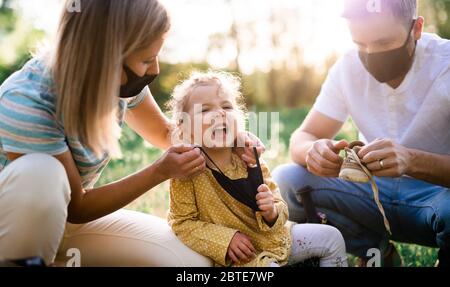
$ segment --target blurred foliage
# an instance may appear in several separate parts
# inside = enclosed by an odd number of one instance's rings
[[[13,9],[10,6],[10,0],[2,0],[4,1],[0,1],[0,35],[1,35],[12,32],[14,30],[16,21],[17,21],[17,16]]]
[[[13,0],[0,0],[0,83],[2,83],[8,76],[22,67],[31,57],[30,51],[34,49],[38,42],[46,36],[44,31],[33,28],[31,24],[24,21],[18,12],[12,8]]]
[[[450,39],[450,0],[427,0],[425,1],[421,1],[421,9],[425,16],[427,21],[433,26],[433,30],[437,32],[440,36],[445,38]]]
[[[302,47],[291,47],[291,56],[282,63],[274,65],[270,70],[265,72],[257,71],[250,75],[242,75],[243,90],[247,104],[252,111],[280,112],[280,125],[281,154],[267,160],[270,168],[289,161],[287,151],[291,135],[304,120],[315,98],[319,94],[321,85],[325,78],[327,69],[333,65],[336,60],[335,56],[329,57],[323,69],[307,66],[303,63]],[[29,23],[25,23],[18,12],[11,8],[14,0],[0,0],[0,84],[11,74],[18,69],[30,58],[30,50],[45,36],[44,32],[33,28]],[[128,128],[124,128],[121,143],[123,154],[122,158],[112,161],[103,174],[97,185],[103,185],[125,177],[154,162],[162,152],[149,146],[138,136]],[[187,63],[173,64],[161,63],[161,75],[152,85],[151,89],[158,103],[163,107],[169,98],[174,86],[189,75],[192,70],[208,70],[208,63]],[[437,33],[443,37],[450,38],[450,0],[428,0],[421,2],[420,12],[426,17],[426,30]],[[133,203],[128,208],[165,217],[168,207],[168,184],[164,183]],[[435,249],[411,245],[398,244],[397,248],[404,258],[406,266],[433,266],[437,256]],[[242,48],[242,30],[252,30],[252,23],[243,28],[234,22],[229,32],[211,36],[209,50],[219,52],[224,43],[230,43],[235,46],[238,58]],[[337,138],[351,140],[356,139],[358,134],[350,119]],[[279,32],[275,31],[272,37],[272,45],[275,49],[281,45],[277,39],[280,33],[286,33],[286,25],[282,24]],[[238,60],[230,64],[229,71],[241,74],[241,68]],[[283,17],[274,13],[270,21],[283,23]]]

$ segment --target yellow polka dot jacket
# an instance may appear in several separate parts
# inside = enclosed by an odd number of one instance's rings
[[[232,266],[232,262],[227,257],[228,246],[237,231],[242,232],[251,238],[252,243],[257,251],[257,255],[255,259],[247,264],[239,266],[252,267],[267,267],[273,262],[283,265],[287,264],[291,246],[290,227],[288,220],[288,209],[280,194],[277,186],[271,178],[270,172],[266,164],[262,161],[261,165],[265,182],[273,192],[276,206],[279,215],[277,220],[273,226],[268,226],[260,213],[253,210],[235,199],[225,191],[215,179],[210,169],[190,180],[172,180],[170,186],[170,209],[168,220],[173,230],[183,243],[197,252],[212,259],[217,266]],[[233,154],[232,164],[223,170],[226,176],[233,180],[247,178],[248,174],[246,165],[238,156]]]

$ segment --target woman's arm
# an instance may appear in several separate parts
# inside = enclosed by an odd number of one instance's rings
[[[170,121],[163,113],[151,94],[145,97],[144,101],[134,108],[126,112],[125,120],[129,127],[139,134],[144,139],[149,143],[161,149],[166,149],[172,145],[170,139],[170,132],[172,123]]]
[[[71,188],[71,200],[68,210],[68,221],[72,223],[80,224],[89,222],[95,220],[118,210],[122,208],[154,187],[171,178],[176,178],[194,175],[195,171],[194,167],[204,164],[204,160],[199,151],[190,147],[172,147],[154,164],[124,179],[98,188],[87,190],[83,189],[81,177],[73,159],[72,155],[69,151],[54,157],[62,163],[65,168]],[[20,154],[8,154],[9,160],[14,160],[20,157]]]

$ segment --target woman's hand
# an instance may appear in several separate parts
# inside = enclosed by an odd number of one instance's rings
[[[234,151],[247,165],[251,167],[256,165],[256,159],[254,155],[254,151],[253,149],[255,146],[259,157],[265,152],[265,147],[261,140],[250,132],[242,132],[238,134],[236,142],[237,143]]]
[[[166,152],[155,164],[157,168],[157,172],[166,180],[171,179],[178,179],[194,177],[204,171],[206,167],[206,163],[204,158],[202,155],[200,150],[192,146],[181,145],[177,146],[170,147]]]
[[[267,185],[263,184],[258,189],[258,193],[256,197],[257,203],[263,217],[268,224],[272,226],[276,221],[278,217],[278,212],[275,205],[274,197],[272,192]]]
[[[232,239],[228,248],[227,255],[235,264],[245,264],[249,262],[256,257],[256,250],[251,242],[251,239],[246,235],[240,232],[237,232]]]

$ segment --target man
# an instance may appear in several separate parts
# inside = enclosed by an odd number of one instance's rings
[[[368,256],[368,249],[377,248],[387,256],[395,254],[391,240],[440,248],[439,257],[441,267],[450,265],[450,159],[450,42],[432,34],[423,33],[424,17],[417,17],[417,0],[346,0],[344,17],[348,19],[349,28],[357,49],[346,54],[332,69],[313,108],[305,121],[292,137],[290,151],[294,164],[283,166],[274,171],[274,178],[280,186],[284,198],[288,202],[291,221],[302,222],[306,220],[303,206],[296,196],[297,191],[309,186],[313,191],[311,195],[316,207],[327,215],[329,221],[343,232],[349,252],[363,258]],[[380,212],[375,203],[370,184],[357,184],[338,179],[342,161],[339,152],[349,145],[346,141],[332,141],[350,115],[360,131],[361,140],[367,144],[358,154],[362,161],[374,175],[380,191],[380,198],[391,226],[392,236],[387,233]]]

